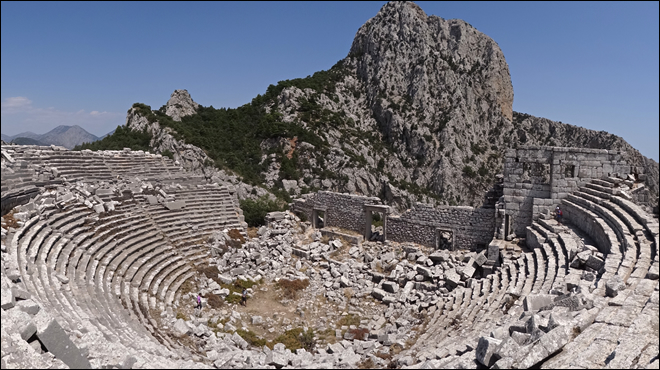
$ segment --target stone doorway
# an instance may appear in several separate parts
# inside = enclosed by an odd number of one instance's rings
[[[436,249],[441,249],[453,251],[455,250],[455,245],[454,234],[453,230],[449,229],[441,228],[436,228]]]
[[[325,208],[314,208],[312,211],[312,227],[316,229],[318,229],[322,228],[327,224],[326,213],[327,209]]]
[[[374,221],[374,212],[378,215],[375,219],[380,219],[382,222],[383,232],[381,241],[384,242],[386,241],[387,224],[387,217],[390,212],[390,207],[383,205],[364,205],[365,221],[364,241],[370,241],[372,234],[371,228]]]

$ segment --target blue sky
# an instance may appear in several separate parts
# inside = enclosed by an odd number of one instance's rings
[[[358,28],[377,13],[385,2],[247,2],[154,3],[112,2],[68,3],[3,1],[1,5],[1,75],[2,133],[12,135],[25,131],[44,133],[59,125],[79,125],[99,136],[124,123],[126,112],[134,102],[143,102],[155,109],[165,104],[174,89],[187,89],[195,101],[205,106],[236,107],[246,103],[280,80],[303,77],[328,68],[346,56]],[[659,113],[659,2],[560,2],[422,2],[416,2],[428,15],[463,19],[496,41],[503,51],[510,68],[514,90],[514,110],[621,136],[645,155],[658,161]]]

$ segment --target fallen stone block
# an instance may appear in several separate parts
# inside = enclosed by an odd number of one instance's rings
[[[40,307],[37,303],[31,300],[22,300],[16,302],[15,305],[17,308],[31,315],[35,315],[39,313]]]
[[[178,319],[173,326],[174,331],[180,335],[187,335],[191,333],[192,331],[190,328],[183,319]]]
[[[154,205],[158,203],[158,201],[157,197],[152,195],[148,195],[147,198],[147,200],[150,205]]]
[[[382,302],[388,305],[392,304],[397,302],[397,299],[395,297],[388,295],[382,299]]]
[[[0,289],[1,302],[0,306],[3,310],[7,310],[13,308],[15,304],[15,301],[13,296],[10,290],[5,288],[3,283],[3,286],[1,290]]]
[[[481,266],[488,261],[488,257],[486,256],[485,251],[483,251],[479,253],[474,257],[474,262],[477,266]]]
[[[349,287],[353,285],[351,281],[347,278],[343,276],[341,276],[339,280],[340,284],[340,285],[342,288]]]
[[[450,269],[452,270],[447,270],[445,273],[445,282],[447,287],[451,289],[455,287],[460,283],[461,279],[460,274],[456,273],[454,269]]]
[[[133,356],[129,356],[126,356],[121,365],[121,369],[132,369],[133,365],[137,362],[137,359]]]
[[[476,271],[475,267],[473,265],[472,259],[470,259],[470,262],[465,266],[461,272],[461,275],[464,280],[470,279],[474,274]]]
[[[583,308],[590,309],[593,307],[593,301],[587,298],[581,294],[570,294],[562,296],[557,296],[553,302],[544,307],[540,308],[541,311],[550,310],[556,307],[567,307],[571,311],[575,311],[583,309]]]
[[[218,274],[218,277],[221,282],[225,284],[229,284],[233,283],[234,279],[230,277],[220,274]]]
[[[595,271],[599,271],[604,268],[605,264],[604,260],[600,258],[593,255],[590,255],[585,264],[587,267],[591,268]]]
[[[175,201],[165,202],[163,203],[165,207],[169,210],[179,210],[185,207],[185,201],[181,200],[177,200],[179,201]]]
[[[31,321],[20,330],[20,334],[22,339],[26,341],[27,341],[37,332],[37,328],[35,324]]]
[[[16,287],[11,287],[11,291],[14,301],[23,300],[27,300],[31,298],[31,294],[28,292],[24,290],[20,289]]]
[[[607,281],[606,286],[606,295],[610,297],[616,297],[618,294],[618,292],[624,290],[626,287],[626,285],[622,278],[618,275],[614,275]]]
[[[436,264],[450,260],[449,259],[449,254],[445,251],[435,251],[428,257]]]
[[[71,368],[87,369],[91,368],[89,361],[81,352],[79,348],[71,341],[68,335],[61,327],[55,319],[52,319],[44,330],[37,331],[37,337],[44,347],[57,358],[63,362]]]
[[[389,281],[382,283],[383,290],[384,290],[387,292],[396,294],[399,290],[399,285],[395,282]]]
[[[252,321],[252,325],[262,325],[263,323],[263,318],[260,316],[252,316],[251,321]]]
[[[281,368],[288,365],[288,360],[286,355],[282,353],[274,351],[272,351],[267,354],[266,359],[266,364],[277,367],[277,368]]]
[[[420,274],[427,278],[432,278],[433,274],[431,270],[428,268],[418,265],[416,265],[416,271]]]
[[[95,204],[93,208],[95,212],[99,214],[104,212],[105,210],[103,205],[101,204]]]
[[[515,342],[521,346],[526,344],[526,343],[530,342],[531,335],[529,334],[517,331],[515,331],[511,333],[511,338],[516,341]]]
[[[371,295],[376,299],[378,300],[382,300],[388,294],[383,290],[378,288],[374,288],[372,291]]]
[[[378,337],[378,341],[384,345],[387,346],[389,346],[395,343],[396,341],[396,335],[392,334],[382,334]]]
[[[524,310],[527,311],[535,311],[540,309],[543,307],[553,303],[554,299],[556,296],[548,294],[539,294],[537,295],[530,295],[526,296],[523,302]]]
[[[565,326],[561,326],[550,331],[541,337],[538,342],[534,344],[522,361],[520,361],[519,368],[530,368],[556,353],[572,339],[572,328]]]
[[[495,351],[502,341],[498,339],[490,337],[480,337],[476,350],[476,359],[482,364],[489,367],[497,360],[497,357],[493,355]]]
[[[74,195],[71,193],[67,193],[60,197],[59,196],[58,202],[62,202],[64,203],[69,201],[73,199],[74,199]]]
[[[230,273],[234,276],[241,275],[245,274],[245,268],[241,267],[236,267],[238,268],[233,268]]]

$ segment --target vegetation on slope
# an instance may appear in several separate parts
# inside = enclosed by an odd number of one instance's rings
[[[82,150],[86,149],[97,150],[121,150],[124,148],[129,148],[136,150],[152,151],[150,144],[152,137],[152,135],[146,131],[135,131],[122,126],[117,126],[117,128],[113,134],[109,135],[102,139],[91,143],[85,143],[75,146],[73,150]]]

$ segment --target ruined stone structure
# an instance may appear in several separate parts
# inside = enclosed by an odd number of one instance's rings
[[[441,249],[455,250],[459,249],[476,251],[484,249],[492,239],[495,222],[495,210],[486,208],[476,208],[464,206],[443,206],[433,207],[429,205],[418,203],[411,209],[399,216],[389,216],[387,234],[391,240],[402,242],[412,242]]]
[[[380,212],[383,216],[383,239],[401,242],[412,242],[437,248],[453,250],[460,249],[471,250],[484,249],[492,239],[495,222],[495,209],[477,208],[461,206],[456,207],[448,206],[433,207],[419,202],[411,209],[398,216],[390,215],[389,207],[382,205],[379,198],[322,191],[303,199],[294,200],[292,210],[306,215],[316,228],[316,218],[320,212],[324,213],[324,226],[335,226],[358,232],[364,233],[365,240],[369,240],[371,229],[371,213]]]
[[[307,219],[312,220],[312,226],[317,227],[317,219],[322,212],[324,226],[334,226],[367,234],[366,227],[371,225],[371,213],[375,211],[379,211],[385,214],[389,213],[389,207],[383,206],[381,200],[376,197],[369,197],[350,194],[344,194],[326,191],[321,191],[305,199],[294,199],[292,210],[301,214],[304,214]],[[367,239],[369,235],[364,235]]]
[[[499,233],[506,237],[512,233],[521,237],[525,235],[525,228],[531,224],[535,215],[553,210],[556,205],[563,199],[592,180],[617,174],[624,176],[631,173],[643,174],[643,168],[632,167],[624,161],[620,152],[613,150],[577,148],[545,147],[525,147],[517,149],[508,149],[505,154],[503,187],[505,216],[502,224],[498,224],[503,230]]]

